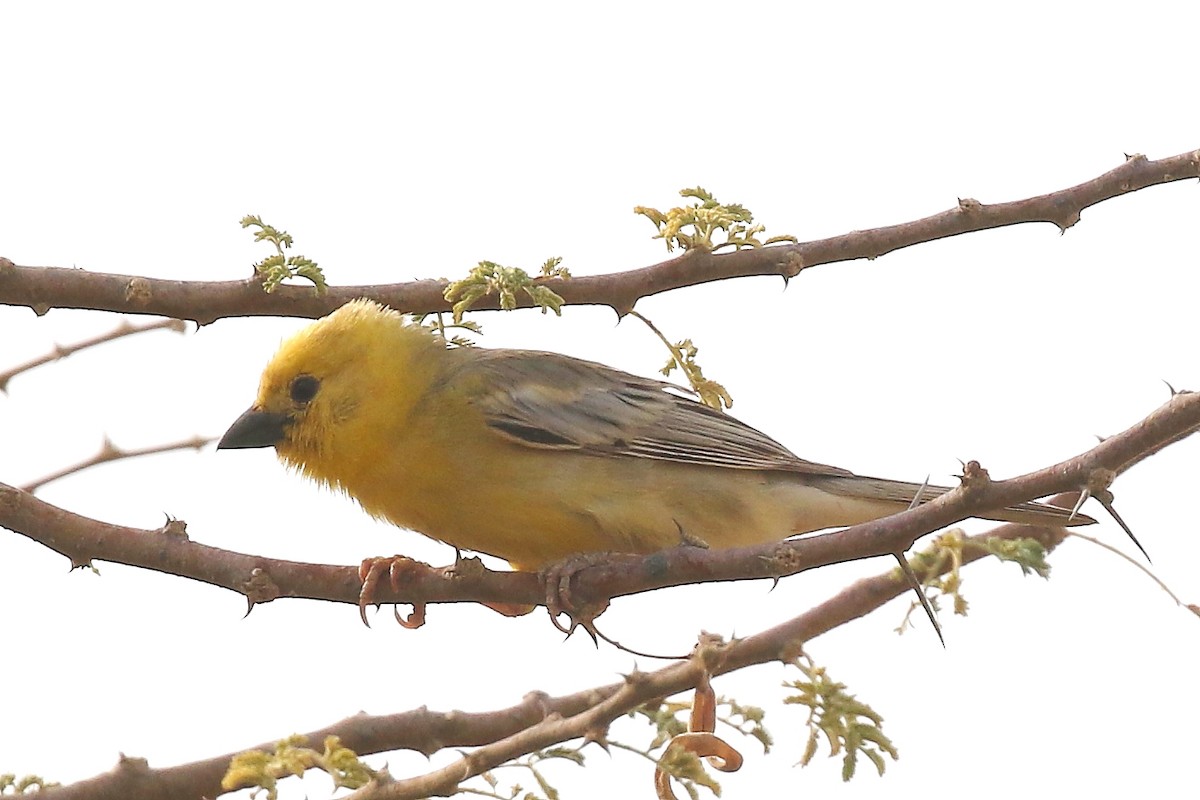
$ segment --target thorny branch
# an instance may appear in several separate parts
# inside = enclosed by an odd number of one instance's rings
[[[960,199],[956,207],[919,220],[812,241],[718,253],[695,250],[651,266],[603,275],[548,279],[541,284],[571,304],[607,305],[623,315],[641,298],[687,286],[738,277],[772,275],[789,278],[818,265],[860,259],[873,259],[901,248],[984,229],[1046,221],[1066,230],[1077,222],[1083,210],[1097,203],[1154,185],[1200,177],[1200,151],[1191,151],[1152,162],[1142,155],[1129,156],[1123,164],[1091,180],[1059,191],[1012,202],[985,204],[973,199]],[[330,287],[322,294],[305,287],[281,285],[270,295],[264,291],[260,276],[221,282],[176,281],[55,267],[19,266],[0,256],[0,304],[28,306],[40,315],[55,307],[83,308],[172,317],[207,324],[223,317],[265,315],[319,318],[352,299],[368,297],[405,312],[449,311],[452,307],[443,295],[448,280],[426,280],[395,284]],[[473,309],[498,309],[495,295],[479,299]],[[518,306],[529,307],[534,302],[529,297],[517,297]]]
[[[910,590],[891,570],[857,581],[803,614],[753,636],[724,643],[715,637],[704,641],[690,659],[650,672],[635,671],[620,682],[557,697],[534,691],[516,705],[482,713],[432,711],[424,707],[391,715],[355,715],[303,736],[316,748],[331,734],[360,756],[408,749],[427,755],[446,749],[469,747],[479,748],[441,769],[408,779],[370,785],[347,797],[357,800],[398,800],[451,792],[456,785],[524,752],[579,738],[601,739],[611,721],[648,702],[694,689],[707,674],[715,677],[757,664],[794,661],[807,641],[863,616]],[[71,785],[50,789],[39,796],[45,800],[101,800],[112,797],[136,800],[213,797],[218,793],[221,779],[235,752],[188,764],[153,770],[141,759],[124,757],[111,772]],[[1063,540],[1063,529],[1042,529],[1006,524],[969,540],[1037,538],[1049,551]],[[985,558],[985,547],[964,548],[963,565]],[[252,748],[270,750],[274,743],[261,743]]]

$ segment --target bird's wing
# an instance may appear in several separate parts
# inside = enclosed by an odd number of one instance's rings
[[[464,380],[472,403],[482,412],[487,426],[506,439],[528,447],[650,459],[737,469],[772,470],[804,474],[813,485],[833,495],[903,504],[918,496],[923,502],[947,492],[950,488],[859,476],[847,470],[801,459],[770,437],[728,415],[679,394],[685,390],[665,382],[636,376],[599,364],[552,353],[516,350],[473,350],[462,365],[462,372],[449,380]],[[1070,510],[1031,501],[982,517],[1033,524],[1090,524],[1095,520]]]
[[[778,470],[816,475],[852,476],[847,470],[803,460],[770,437],[728,415],[677,393],[683,391],[668,383],[636,376],[599,364],[550,353],[515,350],[477,350],[463,366],[471,373],[467,382],[473,385],[472,399],[493,431],[524,446],[688,463],[739,469]]]

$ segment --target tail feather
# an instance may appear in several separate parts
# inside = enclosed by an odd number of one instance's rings
[[[831,494],[862,499],[909,504],[919,495],[922,504],[952,490],[948,487],[934,486],[854,475],[850,476],[807,476],[806,480],[813,486]],[[1027,502],[999,510],[980,513],[974,516],[984,519],[1022,524],[1059,527],[1066,526],[1070,527],[1093,524],[1096,520],[1086,515],[1077,513],[1072,516],[1072,510],[1040,502]]]

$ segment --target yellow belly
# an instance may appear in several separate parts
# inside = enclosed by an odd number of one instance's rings
[[[382,469],[345,488],[372,514],[460,548],[502,557],[518,569],[538,569],[574,554],[589,552],[650,553],[679,544],[685,535],[719,549],[781,540],[792,534],[863,521],[898,510],[891,505],[833,496],[806,485],[798,475],[684,464],[636,458],[586,455],[568,451],[538,450],[505,444],[489,457],[474,451],[468,459],[446,451],[406,463],[406,468],[385,476]]]

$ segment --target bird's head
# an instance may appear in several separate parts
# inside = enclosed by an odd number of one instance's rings
[[[363,425],[378,426],[378,420],[365,419],[361,412],[366,400],[389,394],[391,377],[400,374],[414,329],[405,325],[401,314],[366,299],[352,301],[285,340],[263,371],[255,403],[234,422],[218,443],[218,449],[275,447],[281,459],[319,479],[330,480],[321,465],[332,465],[371,438],[371,432],[362,430]]]

